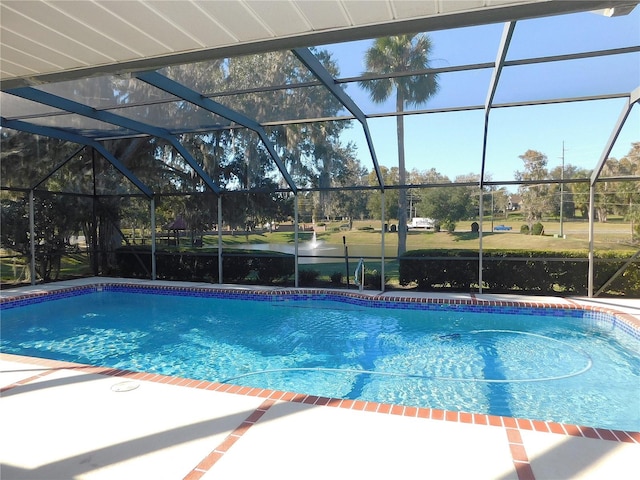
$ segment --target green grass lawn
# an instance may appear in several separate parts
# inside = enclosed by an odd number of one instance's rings
[[[483,249],[523,249],[539,251],[567,250],[578,251],[588,250],[588,224],[565,224],[564,229],[566,238],[556,238],[553,233],[560,228],[553,224],[545,225],[545,235],[539,236],[519,234],[521,222],[514,222],[513,226],[506,222],[500,222],[513,227],[511,231],[483,233]],[[461,225],[459,230],[452,233],[412,230],[407,233],[407,250],[422,249],[479,249],[479,238],[477,233],[472,233],[469,225]],[[350,251],[356,250],[358,246],[380,247],[382,240],[381,230],[358,230],[354,227],[351,231],[326,231],[317,233],[317,240],[339,248],[343,247],[343,236]],[[595,227],[595,250],[613,250],[634,252],[637,248],[630,244],[630,227],[618,224],[602,224]],[[223,246],[238,246],[244,244],[294,244],[294,235],[291,231],[269,233],[242,235],[223,235]],[[394,256],[397,251],[397,233],[388,232],[384,238],[386,256]],[[205,237],[205,245],[217,247],[217,237]],[[312,234],[308,232],[299,233],[300,242],[310,241]]]
[[[325,225],[326,231],[318,231],[315,236],[324,248],[314,254],[335,257],[318,263],[300,265],[300,270],[317,270],[321,278],[327,281],[333,273],[340,272],[346,274],[344,251],[345,241],[349,255],[349,273],[352,277],[360,257],[364,257],[367,270],[381,271],[381,247],[382,237],[380,221],[367,220],[354,222],[353,229],[347,231],[339,229],[342,222]],[[512,231],[491,232],[491,220],[484,221],[483,250],[512,250],[523,249],[533,251],[581,251],[586,257],[588,250],[588,223],[583,221],[564,222],[563,228],[566,238],[556,238],[560,228],[558,221],[544,221],[545,235],[539,236],[519,234],[522,219],[513,216],[508,219],[494,219],[493,225],[511,225]],[[407,237],[407,250],[428,249],[479,249],[479,234],[471,232],[471,221],[459,223],[454,233],[410,230]],[[629,224],[619,220],[594,224],[596,251],[621,251],[633,255],[639,246],[630,243],[631,229]],[[275,231],[271,233],[231,234],[226,232],[222,237],[223,247],[240,247],[247,244],[260,245],[284,245],[292,247],[295,241],[294,232]],[[90,274],[87,254],[77,255],[65,255],[61,263],[60,277],[69,278]],[[24,259],[9,258],[12,252],[3,251],[0,261],[0,274],[3,283],[15,281],[17,275],[24,277]],[[389,232],[384,235],[385,251],[385,277],[398,278],[398,263],[395,259],[397,252],[397,233]],[[218,235],[204,235],[202,251],[217,251]],[[312,238],[312,232],[299,232],[300,246],[304,247]],[[182,247],[190,247],[191,237],[186,235],[180,239]]]
[[[0,276],[2,283],[6,283],[23,282],[28,280],[30,275],[26,257],[14,257],[15,252],[8,252],[4,249],[2,252],[3,258],[0,259]],[[83,253],[76,253],[63,256],[60,263],[60,270],[58,274],[58,279],[65,279],[82,277],[91,275],[91,270],[88,255]]]

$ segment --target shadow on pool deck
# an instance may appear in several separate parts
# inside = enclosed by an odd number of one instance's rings
[[[5,391],[1,397],[3,430],[0,439],[3,479],[55,479],[150,478],[159,479],[232,478],[258,476],[262,478],[320,478],[348,476],[375,479],[392,475],[413,477],[418,470],[443,478],[514,479],[539,478],[618,478],[640,466],[640,445],[630,438],[623,442],[548,433],[514,427],[472,424],[396,415],[270,399],[139,380],[140,388],[126,393],[112,392],[111,387],[126,377],[91,373],[81,366],[34,370],[23,366],[36,359],[3,354],[0,358],[0,378]],[[34,372],[46,373],[40,378]]]

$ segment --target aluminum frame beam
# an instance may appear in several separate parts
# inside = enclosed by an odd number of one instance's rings
[[[136,78],[164,91],[215,114],[219,115],[233,122],[241,125],[257,133],[287,183],[293,192],[297,194],[297,187],[293,179],[287,171],[284,164],[275,150],[262,125],[255,120],[248,117],[206,97],[202,94],[183,85],[157,72],[153,71],[134,74]]]
[[[504,26],[502,35],[496,59],[494,66],[484,107],[484,121],[482,151],[481,166],[479,183],[480,193],[479,201],[480,207],[479,252],[478,277],[479,293],[482,293],[483,289],[483,224],[484,200],[483,193],[487,146],[488,139],[489,119],[490,114],[499,81],[505,62],[508,50],[515,28],[516,22],[507,22]]]
[[[86,148],[87,147],[83,145],[75,151],[69,155],[61,162],[42,178],[30,187],[30,190],[34,190],[47,180],[56,172],[60,169]]]
[[[166,130],[106,111],[96,109],[87,105],[37,89],[30,87],[22,87],[5,92],[15,96],[90,118],[148,135],[166,140],[173,146],[213,192],[218,195],[222,190],[205,171],[180,142]]]
[[[92,147],[106,159],[124,176],[149,198],[153,198],[154,192],[146,185],[111,153],[107,151],[103,145],[95,141],[83,136],[51,127],[35,125],[30,123],[19,120],[8,120],[0,116],[0,126],[38,135],[54,138]]]
[[[633,107],[636,103],[640,103],[640,86],[639,86],[630,93],[628,99],[621,112],[614,128],[610,136],[599,160],[591,175],[591,185],[595,185],[595,184],[614,145]]]
[[[480,188],[482,188],[484,183],[484,177],[486,162],[486,156],[489,122],[489,117],[502,71],[504,67],[509,46],[516,26],[516,22],[509,22],[504,25],[503,32],[500,43],[497,56],[484,106],[484,128],[480,177]]]
[[[615,143],[634,105],[640,102],[640,86],[630,93],[627,101],[622,110],[602,153],[600,158],[593,171],[590,178],[589,214],[589,253],[588,282],[588,297],[590,298],[594,296],[594,252],[594,242],[595,238],[594,229],[594,217],[595,189],[596,183]]]
[[[367,120],[365,115],[355,102],[339,87],[336,80],[321,63],[316,56],[312,54],[308,48],[297,48],[292,50],[294,54],[334,96],[359,121],[362,126],[379,184],[382,190],[384,190],[384,182],[380,169],[372,139],[368,126]]]

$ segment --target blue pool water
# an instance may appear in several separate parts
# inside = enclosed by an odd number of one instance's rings
[[[542,316],[532,315],[533,309],[482,309],[478,307],[406,304],[401,308],[370,308],[357,303],[308,297],[302,301],[289,297],[260,300],[221,298],[101,291],[2,310],[0,346],[3,352],[177,376],[325,396],[528,418],[640,432],[640,342],[596,314],[573,310],[548,310]]]

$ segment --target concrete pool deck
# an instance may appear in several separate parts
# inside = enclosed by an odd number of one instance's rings
[[[305,396],[103,368],[4,354],[0,354],[0,479],[215,479],[260,478],[292,479],[361,478],[517,479],[626,478],[640,467],[640,434],[509,418]],[[640,321],[640,300],[624,300],[474,295],[475,299],[513,301],[567,305],[576,303],[614,309]],[[101,278],[1,291],[2,298],[87,284],[117,282],[142,283]],[[427,298],[470,299],[470,295],[442,295],[427,293]],[[411,293],[389,292],[395,297]],[[206,284],[181,284],[196,288]]]

